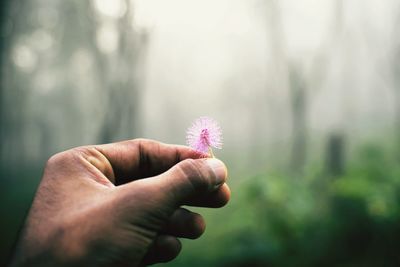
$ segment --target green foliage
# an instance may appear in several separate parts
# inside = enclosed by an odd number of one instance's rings
[[[197,242],[185,242],[184,253],[171,266],[349,266],[400,266],[400,257],[397,250],[400,246],[400,166],[388,153],[376,145],[364,145],[356,154],[354,158],[347,163],[346,173],[340,177],[328,177],[321,168],[308,168],[304,177],[293,177],[282,174],[264,174],[250,178],[234,186],[232,201],[222,212],[207,211],[206,215],[209,225],[206,234]]]
[[[339,177],[332,177],[326,174],[321,164],[316,162],[305,168],[305,174],[300,177],[281,172],[268,172],[241,180],[231,176],[232,201],[221,210],[199,209],[206,218],[207,224],[206,233],[198,241],[184,240],[183,253],[167,266],[189,266],[193,267],[214,266],[229,267],[254,266],[400,266],[400,258],[397,250],[400,246],[400,182],[400,165],[393,152],[378,145],[363,145],[346,164],[347,168],[345,174]],[[16,188],[13,192],[2,193],[5,210],[2,210],[4,226],[2,248],[3,258],[9,253],[22,222],[19,218],[23,217],[33,196],[38,180],[32,181],[20,177],[40,177],[40,170],[31,170],[12,173],[2,171],[3,176],[9,178],[4,181],[11,184],[6,188]],[[11,211],[7,208],[12,206],[21,208]],[[17,210],[22,214],[16,215]],[[14,216],[7,215],[15,212]]]

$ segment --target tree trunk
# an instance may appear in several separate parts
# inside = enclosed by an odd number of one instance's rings
[[[292,115],[292,133],[293,139],[291,154],[290,167],[291,171],[300,175],[303,173],[305,162],[306,164],[307,148],[307,103],[306,86],[298,66],[292,64],[290,72],[291,105]]]
[[[329,176],[337,177],[343,175],[345,171],[345,142],[343,134],[336,133],[329,136],[327,144],[326,153],[326,171]]]

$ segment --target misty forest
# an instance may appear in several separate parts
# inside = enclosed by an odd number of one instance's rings
[[[183,249],[178,258],[164,266],[399,266],[400,228],[400,31],[400,3],[395,0],[202,0],[70,0],[9,0],[2,3],[0,55],[0,133],[1,217],[0,244],[1,258],[5,259],[11,250],[40,180],[45,162],[53,154],[76,146],[105,143],[136,138],[145,138],[184,145],[187,128],[195,118],[208,115],[219,121],[223,132],[224,148],[213,152],[228,165],[232,199],[227,206],[218,211],[199,208],[207,220],[207,230],[199,240],[183,240]]]

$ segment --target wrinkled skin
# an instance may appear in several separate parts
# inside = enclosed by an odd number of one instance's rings
[[[229,201],[230,190],[226,184],[227,173],[225,165],[219,160],[206,158],[188,147],[164,144],[149,140],[139,139],[104,145],[80,147],[57,154],[49,159],[45,168],[44,174],[22,232],[11,266],[141,266],[171,260],[177,256],[181,247],[178,237],[197,239],[205,230],[205,222],[200,215],[181,208],[182,205],[213,207],[221,207]]]

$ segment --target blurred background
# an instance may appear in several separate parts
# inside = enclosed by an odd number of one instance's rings
[[[224,148],[214,153],[228,164],[233,200],[221,210],[196,209],[204,213],[208,224],[206,233],[197,241],[185,241],[182,253],[171,266],[400,266],[400,126],[400,3],[396,0],[202,0],[97,0],[87,1],[69,0],[3,0],[1,4],[0,57],[0,175],[1,226],[0,231],[1,267],[9,255],[39,182],[46,159],[53,154],[76,146],[109,142],[140,137],[156,139],[168,143],[185,144],[185,130],[196,117],[207,115],[219,121],[224,132]]]

